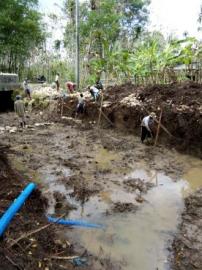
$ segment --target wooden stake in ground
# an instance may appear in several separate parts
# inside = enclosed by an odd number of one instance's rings
[[[61,98],[61,118],[63,116],[64,104],[64,100],[65,99]]]
[[[161,123],[160,122],[160,127],[171,137],[175,138],[176,137],[172,135],[165,126]],[[150,114],[146,108],[142,105],[142,106],[148,114],[149,115]],[[158,125],[159,121],[158,120],[154,118],[154,120]]]
[[[158,124],[157,131],[155,139],[155,143],[154,146],[158,145],[157,144],[158,139],[159,135],[160,128],[161,126],[162,113],[163,111],[161,107],[160,117],[159,118]]]
[[[97,126],[99,127],[101,118],[102,111],[103,99],[103,93],[102,91],[101,98],[101,102],[99,115],[98,122]]]

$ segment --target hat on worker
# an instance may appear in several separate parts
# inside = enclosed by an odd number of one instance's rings
[[[151,112],[150,115],[152,118],[156,118],[156,114],[153,112]]]
[[[16,97],[16,100],[20,100],[21,98],[20,94],[19,96],[18,94]]]

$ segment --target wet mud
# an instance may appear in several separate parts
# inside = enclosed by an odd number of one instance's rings
[[[202,144],[201,140],[202,132],[202,85],[191,82],[187,82],[183,84],[159,85],[144,87],[138,87],[129,83],[127,84],[108,87],[103,93],[103,99],[102,110],[110,121],[110,123],[102,114],[102,124],[105,126],[110,126],[115,127],[127,133],[129,132],[134,134],[139,135],[140,131],[140,126],[141,120],[144,116],[153,111],[159,117],[161,108],[162,110],[162,123],[170,133],[168,135],[162,128],[160,131],[160,141],[168,147],[173,147],[182,152],[198,156],[198,157],[202,158]],[[93,103],[87,95],[86,102],[86,116],[81,118],[91,122],[93,121],[98,122],[100,102]],[[74,116],[77,102],[77,98],[74,94],[65,102],[63,114],[69,116]]]
[[[33,181],[38,183],[43,196],[47,199],[48,205],[45,213],[55,216],[64,215],[64,218],[84,219],[90,222],[106,225],[106,230],[97,230],[71,229],[59,226],[55,228],[58,239],[68,240],[74,248],[74,252],[60,250],[63,257],[71,254],[80,256],[84,254],[88,261],[88,265],[83,268],[92,270],[114,269],[133,270],[172,269],[169,256],[175,234],[178,234],[178,227],[181,221],[181,214],[184,208],[184,196],[202,185],[201,181],[198,177],[201,173],[202,163],[199,159],[177,153],[174,147],[169,150],[159,143],[157,147],[141,144],[138,138],[122,130],[109,129],[105,126],[98,128],[93,124],[66,119],[55,121],[48,119],[41,119],[40,114],[35,111],[29,121],[29,128],[22,131],[17,131],[13,133],[5,132],[1,134],[1,139],[9,148],[8,157],[13,168],[20,173],[27,182]],[[0,115],[0,120],[3,126],[15,126],[14,113]],[[54,265],[50,265],[49,269],[60,269]],[[73,266],[69,262],[68,270]]]
[[[202,253],[202,188],[193,194],[186,198],[185,203],[185,210],[182,216],[182,222],[179,229],[180,233],[176,237],[173,243],[174,254],[173,263],[173,269],[180,270],[190,269],[191,270],[198,269],[202,269],[202,257],[198,255]]]

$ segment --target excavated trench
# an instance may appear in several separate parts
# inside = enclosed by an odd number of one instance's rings
[[[176,148],[200,156],[201,152],[201,113],[200,109],[201,91],[201,86],[195,85],[189,85],[181,86],[183,95],[172,90],[168,94],[163,88],[150,90],[128,86],[109,88],[104,97],[103,111],[109,117],[116,129],[108,128],[110,123],[102,118],[102,127],[97,128],[96,123],[99,115],[98,104],[90,102],[87,97],[87,111],[83,121],[75,120],[69,117],[74,115],[77,95],[70,96],[64,107],[63,113],[68,117],[58,118],[56,122],[42,124],[46,117],[34,111],[28,120],[30,127],[22,132],[9,133],[5,130],[1,135],[2,141],[10,146],[9,158],[14,168],[18,170],[28,181],[35,181],[39,183],[42,194],[48,201],[47,213],[56,216],[63,216],[67,218],[81,219],[105,225],[105,229],[101,230],[89,229],[73,229],[58,227],[58,237],[69,241],[75,247],[75,251],[78,255],[85,254],[89,263],[83,269],[96,270],[107,269],[140,270],[175,270],[187,269],[201,269],[201,249],[200,228],[200,219],[194,219],[194,226],[191,222],[192,218],[196,216],[193,210],[189,216],[187,199],[184,205],[185,198],[202,186],[202,162],[199,158],[177,153]],[[159,113],[158,109],[159,105],[163,106],[163,117],[162,122],[176,138],[172,138],[161,132],[158,147],[141,144],[138,137],[131,133],[139,133],[140,120],[147,110]],[[1,126],[16,125],[15,116],[11,113],[0,115]],[[201,207],[200,196],[193,197],[195,210]],[[191,224],[187,236],[184,218],[186,217],[187,224]],[[185,122],[180,126],[178,117],[182,118]],[[188,97],[188,93],[192,93],[191,105]],[[190,241],[196,241],[197,245],[191,246]],[[153,91],[159,91],[157,98]],[[190,248],[186,250],[187,240]],[[172,86],[176,90],[180,86]],[[50,269],[58,269],[55,265]],[[194,262],[190,259],[194,255]],[[42,122],[39,126],[36,122]]]
[[[104,230],[86,229],[76,229],[72,230],[62,227],[56,228],[59,233],[58,238],[68,240],[75,248],[76,254],[80,255],[85,253],[89,264],[83,269],[122,269],[129,270],[174,269],[171,262],[172,254],[172,244],[175,234],[178,234],[178,227],[184,207],[184,198],[191,192],[201,186],[202,160],[193,157],[179,154],[173,149],[168,150],[160,144],[157,148],[140,144],[138,137],[109,129],[99,129],[87,126],[78,121],[71,125],[64,118],[62,122],[34,125],[41,115],[32,115],[29,121],[30,127],[22,132],[10,133],[6,132],[0,136],[4,142],[10,145],[10,151],[9,158],[12,164],[24,177],[28,181],[38,182],[43,195],[48,199],[47,213],[56,216],[64,215],[68,218],[83,219],[95,223],[100,223],[106,226]],[[2,124],[15,124],[12,113],[1,115]],[[57,269],[56,264],[50,269]],[[200,256],[200,250],[198,250],[198,259]],[[66,256],[67,251],[61,255]],[[195,249],[193,253],[197,253]]]

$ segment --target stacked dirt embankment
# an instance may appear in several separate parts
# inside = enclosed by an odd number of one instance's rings
[[[190,153],[193,152],[198,156],[202,156],[202,85],[191,83],[183,83],[185,84],[161,85],[157,85],[149,87],[137,87],[131,84],[127,84],[119,86],[108,87],[104,92],[103,105],[102,109],[106,116],[113,122],[114,126],[123,130],[139,134],[141,119],[150,112],[153,111],[159,116],[161,108],[163,109],[162,123],[173,136],[169,136],[162,129],[160,133],[160,138],[164,143],[174,145],[179,150],[186,151]],[[94,103],[88,98],[86,98],[86,119],[92,119],[97,122],[99,113],[100,103]],[[68,110],[63,112],[73,116],[76,105],[76,96],[68,98],[67,102]]]
[[[71,255],[70,247],[64,248],[63,244],[59,244],[55,242],[56,240],[55,229],[53,225],[49,226],[45,216],[46,200],[41,195],[40,190],[35,190],[10,224],[3,237],[0,241],[0,269],[58,269],[59,265],[56,261],[52,261],[50,257],[55,254],[59,253]],[[12,170],[4,153],[0,145],[0,213],[0,217],[8,207],[15,199],[26,185],[26,183],[19,174]],[[70,264],[69,269],[72,269]],[[43,227],[47,225],[49,227]]]

